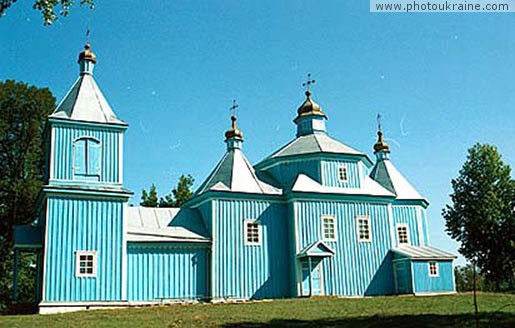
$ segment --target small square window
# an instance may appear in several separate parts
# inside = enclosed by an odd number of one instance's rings
[[[76,277],[96,277],[97,267],[97,251],[76,251]]]
[[[367,216],[363,216],[361,217],[357,217],[357,224],[358,240],[361,241],[371,241],[370,222],[369,217]]]
[[[338,177],[341,182],[346,182],[348,180],[347,167],[345,166],[339,166],[338,169]]]
[[[428,263],[429,267],[429,276],[432,277],[437,277],[439,276],[438,269],[438,263],[433,261],[432,261]]]
[[[322,219],[322,225],[323,239],[325,240],[329,240],[334,241],[337,239],[336,236],[336,221],[334,216],[323,216]]]
[[[408,226],[405,224],[399,224],[398,226],[397,224],[397,229],[398,243],[401,244],[409,244],[409,233]]]
[[[244,225],[245,227],[245,244],[250,245],[259,245],[261,242],[261,228],[260,224],[254,221],[248,220],[246,220]]]

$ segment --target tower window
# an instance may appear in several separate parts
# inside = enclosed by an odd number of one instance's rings
[[[245,244],[248,245],[260,245],[261,241],[261,228],[260,224],[254,221],[250,220],[245,220],[244,222],[245,236]]]
[[[96,277],[97,271],[97,251],[77,251],[76,254],[76,274],[75,272],[76,277]]]
[[[326,240],[335,241],[336,239],[336,221],[334,216],[323,216],[322,219],[323,239]]]
[[[399,224],[398,226],[397,224],[397,229],[398,243],[401,244],[409,244],[409,235],[408,226],[405,224]]]
[[[361,241],[371,241],[370,222],[370,220],[368,216],[360,216],[362,217],[357,217],[357,224],[358,240]]]
[[[432,261],[428,263],[429,269],[429,276],[432,277],[437,277],[439,276],[438,269],[438,263],[434,261]]]
[[[338,177],[341,182],[346,182],[348,179],[347,167],[342,165],[338,167]]]
[[[77,179],[84,180],[94,180],[98,181],[100,178],[100,158],[101,146],[100,141],[89,137],[86,137],[75,140],[74,145],[74,174]]]

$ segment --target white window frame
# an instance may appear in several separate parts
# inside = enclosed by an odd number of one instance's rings
[[[370,217],[367,215],[361,215],[363,216],[358,216],[357,215],[356,220],[357,238],[359,242],[371,242],[372,238],[372,231],[370,221]],[[368,238],[361,238],[360,233],[360,220],[364,220],[367,222],[368,232]]]
[[[252,246],[259,246],[261,245],[262,237],[262,226],[258,221],[254,220],[246,219],[248,220],[244,220],[244,227],[243,225],[244,233],[244,241],[245,245]],[[251,224],[257,225],[258,240],[257,242],[249,241],[248,238],[248,225]]]
[[[98,260],[97,251],[76,251],[75,254],[75,276],[79,278],[96,278],[97,274]],[[81,262],[80,257],[82,256],[92,256],[92,273],[81,273],[80,270],[81,266]]]
[[[398,245],[409,245],[411,244],[410,239],[410,233],[408,224],[402,223],[403,224],[398,224],[396,225],[396,229],[397,241]],[[406,232],[406,234],[407,242],[403,243],[401,243],[401,240],[399,232],[399,228],[405,228]]]
[[[348,170],[347,165],[339,165],[338,168],[338,173],[337,171],[338,176],[338,180],[341,182],[347,182],[348,180]],[[345,179],[342,179],[341,175],[341,170],[345,171],[344,172]]]
[[[428,268],[429,276],[432,277],[438,277],[439,275],[439,266],[437,261],[429,261],[428,264]],[[435,271],[433,274],[431,268],[433,263]]]
[[[336,217],[332,215],[325,215],[321,216],[321,225],[322,235],[322,239],[326,241],[337,241],[337,226]],[[333,237],[327,237],[325,232],[325,221],[327,220],[331,220],[332,222]]]

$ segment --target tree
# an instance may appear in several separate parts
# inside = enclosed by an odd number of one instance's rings
[[[473,264],[468,264],[464,266],[458,266],[454,268],[456,287],[457,291],[460,292],[473,291],[474,285],[474,279]],[[486,281],[484,276],[481,274],[476,274],[476,289],[479,291],[489,291],[493,290],[492,285]]]
[[[148,193],[144,188],[142,191],[142,195],[140,204],[141,206],[150,207],[158,207],[158,197],[156,187],[153,183],[150,188],[150,190]]]
[[[60,8],[59,12],[61,16],[67,16],[69,13],[70,7],[74,2],[71,0],[34,0],[33,9],[40,11],[43,17],[44,25],[50,25],[57,20],[56,8]],[[0,0],[0,17],[4,15],[5,13],[17,0]],[[94,9],[94,0],[80,0],[80,5],[87,5],[90,9]]]
[[[32,223],[37,218],[36,199],[43,182],[44,153],[43,148],[43,131],[46,118],[55,107],[55,99],[48,88],[41,89],[24,83],[8,80],[0,83],[0,273],[0,307],[7,302],[10,296],[12,276],[13,260],[12,252],[13,248],[13,225]]]
[[[159,207],[179,207],[192,197],[193,193],[191,189],[194,182],[194,178],[190,175],[181,175],[178,182],[177,187],[173,189],[171,194],[166,195],[160,199]]]
[[[510,175],[510,167],[504,163],[496,147],[486,144],[478,144],[468,150],[468,157],[459,173],[458,178],[452,180],[453,193],[450,195],[452,203],[443,209],[443,216],[446,221],[446,231],[455,239],[460,242],[459,252],[479,268],[484,277],[495,284],[495,289],[499,290],[502,283],[507,281],[511,286],[514,280],[515,270],[515,184]]]

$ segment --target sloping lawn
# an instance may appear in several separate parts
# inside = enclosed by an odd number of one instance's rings
[[[424,297],[381,297],[348,299],[326,298],[278,300],[236,304],[211,304],[177,305],[116,310],[100,310],[41,316],[42,315],[0,316],[0,327],[139,327],[207,327],[211,326],[234,327],[266,327],[271,326],[282,327],[286,326],[303,327],[414,327],[475,327],[475,320],[473,314],[473,301],[471,293],[456,295]],[[478,300],[480,313],[479,320],[480,327],[515,327],[515,294],[478,294]]]

